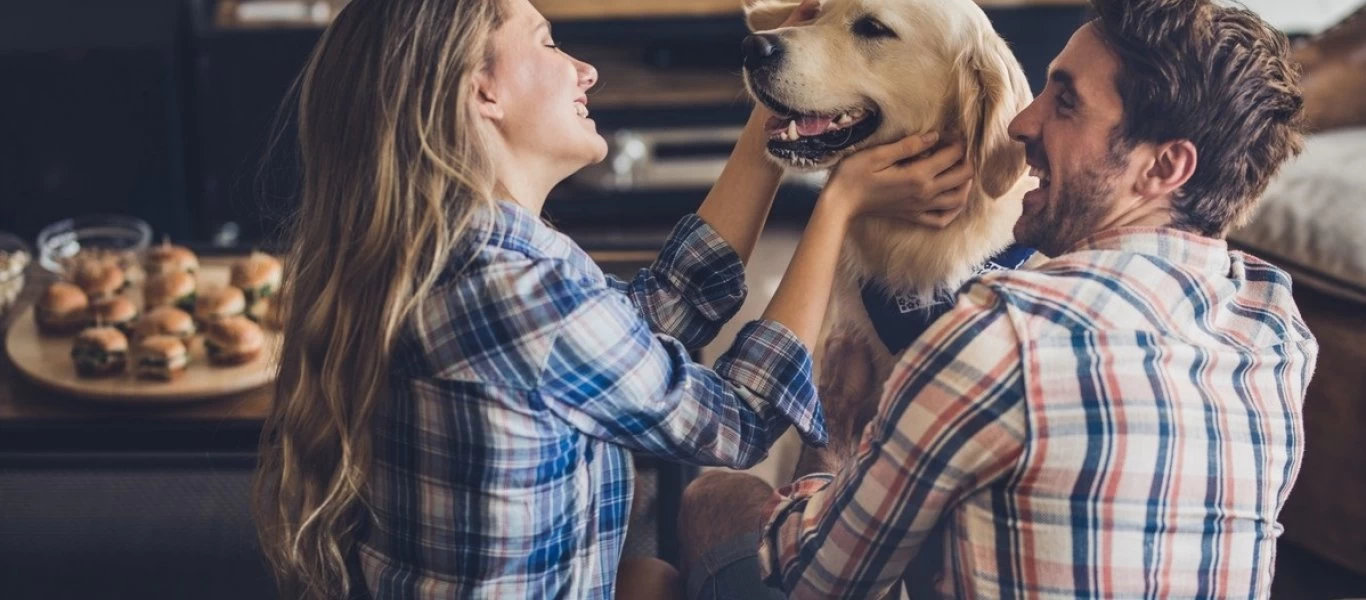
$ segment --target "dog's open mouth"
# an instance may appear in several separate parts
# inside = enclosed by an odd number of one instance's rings
[[[876,131],[881,122],[881,115],[877,109],[869,106],[855,107],[829,112],[805,112],[793,109],[774,100],[761,92],[756,91],[756,97],[776,114],[765,124],[769,138],[766,150],[775,157],[798,166],[818,166],[833,158],[839,153],[865,140]]]

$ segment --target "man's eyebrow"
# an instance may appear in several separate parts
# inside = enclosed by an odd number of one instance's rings
[[[1065,91],[1070,92],[1080,102],[1080,95],[1077,90],[1075,83],[1075,76],[1068,70],[1050,66],[1049,75],[1049,80],[1063,87]]]
[[[551,23],[547,20],[542,19],[538,24],[535,30],[537,32],[543,29],[548,33],[551,33],[552,29]]]

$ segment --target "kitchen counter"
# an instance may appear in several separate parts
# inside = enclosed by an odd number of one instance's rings
[[[30,464],[59,465],[199,464],[208,459],[213,465],[253,465],[260,428],[270,409],[270,386],[244,393],[175,405],[136,405],[75,398],[40,387],[21,375],[5,355],[0,354],[0,467]],[[591,252],[606,271],[628,276],[652,260],[654,250],[615,249]],[[24,292],[30,298],[35,297],[51,278],[33,275]],[[204,256],[205,264],[229,259]]]

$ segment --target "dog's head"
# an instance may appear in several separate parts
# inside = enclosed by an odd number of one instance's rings
[[[1004,41],[996,34],[985,14],[970,0],[821,0],[815,19],[798,27],[775,28],[800,4],[794,0],[746,0],[746,18],[754,34],[745,39],[745,81],[752,95],[777,115],[769,124],[768,153],[783,164],[800,169],[827,169],[845,155],[861,147],[889,142],[911,133],[939,131],[942,139],[964,139],[970,161],[976,166],[980,189],[991,198],[1007,192],[1024,172],[1023,147],[1008,138],[1007,124],[1032,99],[1022,70]],[[814,10],[816,0],[809,0],[804,9]]]

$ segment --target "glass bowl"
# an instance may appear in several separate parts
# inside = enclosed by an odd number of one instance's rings
[[[33,250],[23,239],[8,233],[0,232],[0,323],[3,322],[20,297],[26,280],[25,276],[27,268],[33,259]]]
[[[135,269],[143,253],[149,247],[152,237],[151,227],[144,221],[133,217],[116,215],[91,215],[68,219],[51,224],[39,232],[37,240],[40,264],[45,270],[60,276],[66,276],[69,267],[82,255],[111,255],[117,258],[118,264],[126,270]]]

